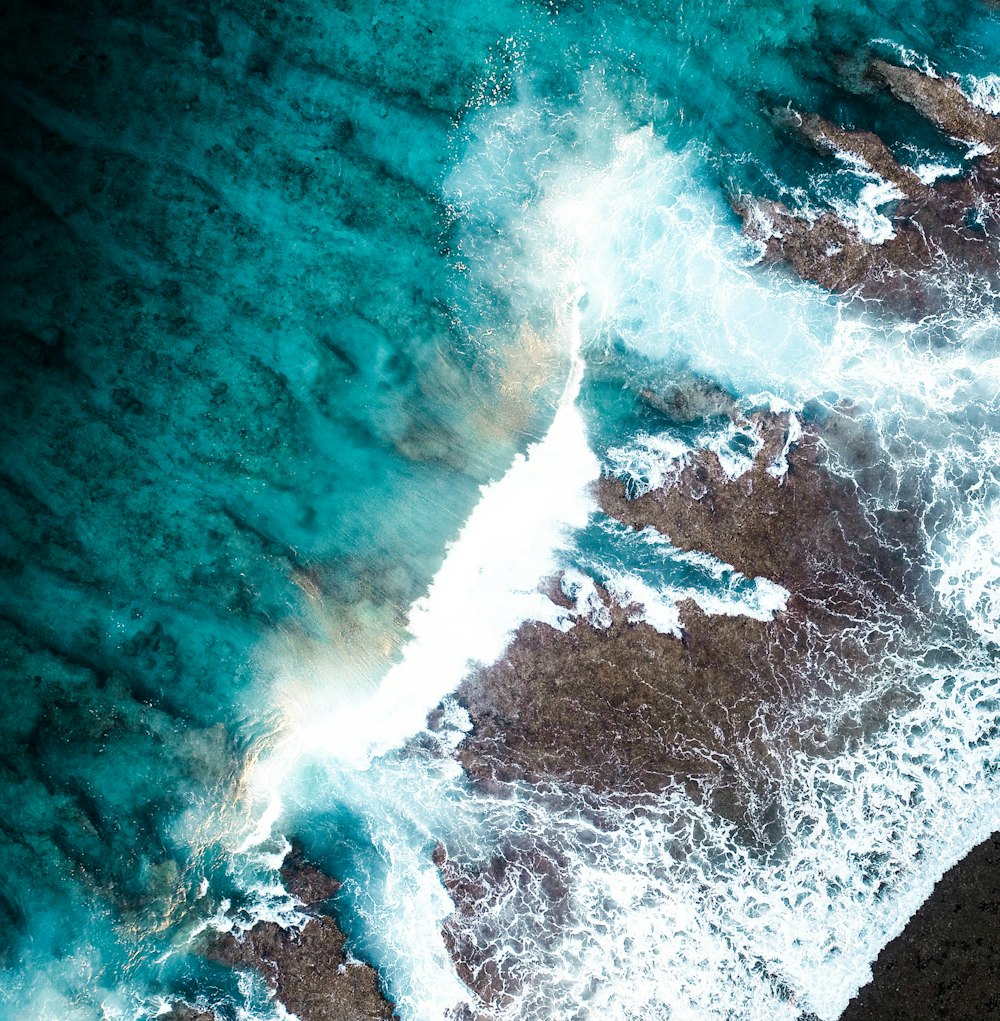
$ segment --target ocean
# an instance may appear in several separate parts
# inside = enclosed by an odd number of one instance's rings
[[[51,3],[3,9],[3,394],[0,632],[7,709],[0,717],[0,1013],[14,1021],[136,1021],[185,1001],[229,1021],[287,1017],[260,974],[224,967],[201,952],[210,933],[304,920],[278,873],[291,841],[342,884],[333,905],[353,957],[371,964],[402,1021],[442,1021],[464,1008],[488,1019],[836,1019],[943,872],[999,827],[997,653],[1000,636],[1000,337],[995,288],[940,255],[932,269],[937,305],[912,311],[801,279],[740,224],[739,206],[753,195],[815,220],[831,211],[874,246],[894,236],[898,189],[855,159],[820,153],[788,132],[796,111],[876,134],[925,183],[965,175],[983,154],[864,77],[872,57],[955,81],[977,110],[1000,114],[1000,11],[954,0],[687,0],[372,4],[347,0]],[[734,486],[753,477],[771,421],[785,430],[765,471],[780,495],[804,435],[819,435],[829,474],[850,491],[896,567],[823,616],[816,641],[743,730],[710,753],[683,727],[684,763],[643,793],[532,766],[485,783],[461,756],[479,725],[462,683],[505,658],[524,625],[554,636],[608,628],[621,610],[637,638],[680,646],[692,611],[711,628],[780,626],[826,569],[818,559],[782,574],[610,514],[599,480],[617,480],[633,502],[660,491],[708,451]],[[515,847],[529,856],[458,914],[434,849],[474,876]],[[492,1000],[456,959],[470,945],[505,983]],[[679,718],[714,697],[690,687],[672,694]],[[724,809],[717,777],[736,771],[741,809]],[[702,401],[691,413],[663,412],[663,393]],[[617,702],[593,723],[615,745]],[[538,880],[552,862],[561,892]]]

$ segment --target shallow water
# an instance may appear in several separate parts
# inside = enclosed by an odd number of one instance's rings
[[[188,952],[197,931],[294,911],[275,884],[283,837],[294,834],[346,884],[338,905],[355,952],[376,964],[403,1019],[435,1019],[469,996],[439,934],[452,907],[429,856],[439,842],[467,865],[486,860],[511,832],[559,859],[569,893],[558,918],[532,881],[503,892],[469,925],[530,982],[497,1017],[835,1018],[941,872],[997,826],[995,663],[1000,574],[997,520],[1000,356],[995,308],[979,294],[932,321],[901,323],[759,265],[728,204],[747,189],[811,210],[829,204],[882,231],[868,179],[793,142],[767,113],[789,104],[879,132],[905,163],[961,167],[967,151],[888,99],[856,90],[858,70],[869,51],[955,74],[978,103],[996,105],[1000,16],[985,7],[951,2],[752,2],[411,4],[403,11],[295,0],[285,4],[9,6],[0,17],[11,40],[3,90],[5,230],[2,650],[9,702],[1,722],[4,802],[0,857],[5,1013],[13,1018],[146,1017],[179,995],[217,1006],[222,1018],[275,1016],[264,988]],[[474,660],[493,660],[521,619],[573,620],[536,594],[537,583],[561,567],[643,597],[648,621],[671,631],[676,598],[691,594],[706,611],[768,617],[783,605],[774,584],[614,533],[585,489],[602,468],[641,488],[670,476],[686,451],[710,447],[739,475],[756,438],[719,420],[683,428],[636,409],[635,393],[694,376],[720,385],[744,412],[770,407],[815,422],[852,416],[871,446],[860,465],[847,440],[831,453],[873,508],[915,507],[923,525],[919,627],[892,620],[895,656],[846,700],[817,698],[800,713],[831,735],[829,755],[790,753],[782,763],[782,842],[762,854],[679,789],[641,813],[608,804],[596,826],[575,790],[475,793],[446,753],[466,724],[454,705],[443,733],[406,745]],[[906,694],[856,741],[835,736],[891,688]]]

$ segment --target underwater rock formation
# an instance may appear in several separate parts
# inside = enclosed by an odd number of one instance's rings
[[[214,1013],[206,1011],[201,1011],[184,1004],[175,1004],[166,1015],[161,1015],[162,1021],[217,1021]]]
[[[1000,263],[995,247],[983,242],[1000,227],[997,207],[1000,196],[1000,119],[976,107],[953,81],[875,60],[868,66],[868,80],[916,110],[946,135],[983,149],[966,174],[923,183],[914,171],[899,164],[886,144],[871,131],[849,131],[812,114],[787,113],[781,118],[818,151],[848,158],[896,187],[898,202],[890,214],[893,235],[877,244],[865,239],[856,227],[829,211],[812,219],[793,211],[780,201],[758,199],[740,200],[734,203],[747,235],[763,244],[765,261],[787,264],[800,276],[839,294],[851,293],[885,302],[889,307],[912,316],[940,310],[956,298],[949,288],[949,276],[975,274],[980,291],[1000,282]]]
[[[293,852],[286,861],[282,874],[287,888],[304,906],[311,918],[301,930],[286,929],[274,922],[259,922],[240,938],[228,932],[214,941],[206,952],[210,958],[235,968],[253,968],[261,972],[281,1003],[301,1021],[387,1021],[394,1016],[392,1005],[381,995],[377,974],[371,966],[350,960],[345,952],[345,937],[335,920],[321,908],[337,890],[340,884],[303,860],[300,854]]]
[[[841,1017],[841,1021],[920,1021],[947,1018],[953,1021],[980,1021],[1000,1015],[1000,834],[994,834],[944,875],[928,899],[911,918],[903,932],[884,949],[873,966],[874,980],[861,990]]]

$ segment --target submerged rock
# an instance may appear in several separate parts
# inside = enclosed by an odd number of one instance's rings
[[[661,395],[649,387],[641,389],[639,396],[643,402],[673,422],[688,423],[714,417],[724,416],[735,419],[737,415],[735,400],[723,389],[709,380],[693,376]]]
[[[173,1005],[167,1013],[159,1016],[161,1021],[216,1021],[216,1015],[209,1011],[202,1011],[185,1004],[178,1003]]]
[[[206,951],[210,958],[235,968],[252,968],[260,972],[275,992],[278,1001],[301,1021],[386,1021],[394,1017],[394,1009],[381,993],[377,972],[370,965],[351,960],[345,950],[346,937],[332,917],[322,911],[322,906],[339,888],[340,884],[293,852],[286,861],[282,873],[286,887],[306,908],[310,920],[299,930],[284,928],[273,922],[260,922],[240,937],[226,933],[217,938]]]
[[[928,899],[912,917],[901,934],[884,949],[873,966],[874,979],[862,989],[841,1017],[841,1021],[926,1021],[948,1018],[952,1021],[980,1021],[1000,1015],[1000,834],[993,834],[944,875]]]

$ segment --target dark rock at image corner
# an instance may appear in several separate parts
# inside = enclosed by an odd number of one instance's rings
[[[282,875],[287,890],[301,902],[310,920],[299,930],[286,929],[274,922],[259,922],[241,937],[224,932],[205,949],[206,957],[233,968],[253,968],[261,973],[281,1004],[301,1021],[388,1021],[395,1017],[394,1008],[381,993],[377,971],[368,964],[349,961],[345,949],[346,938],[333,917],[323,911],[324,904],[339,890],[340,884],[304,859],[298,851],[292,850],[283,866]],[[214,1021],[214,1015],[183,1004],[173,1006],[173,1021]]]
[[[839,1021],[990,1021],[1000,1018],[1000,832],[991,836],[945,874],[928,899],[911,918],[903,932],[884,949],[873,966],[873,980],[859,992]]]

